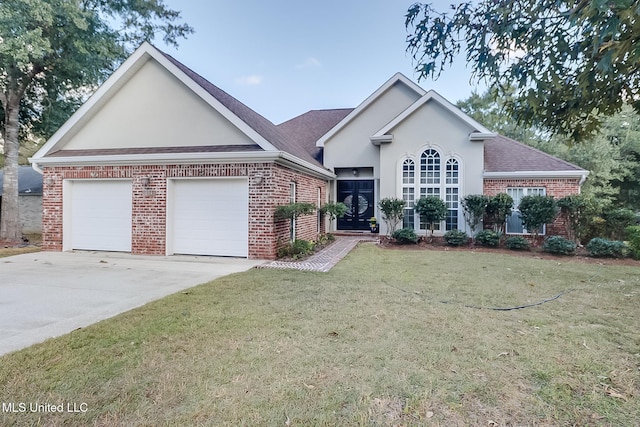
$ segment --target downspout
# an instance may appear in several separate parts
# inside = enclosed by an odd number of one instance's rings
[[[580,189],[581,187],[586,180],[587,176],[587,174],[582,174],[581,178],[578,185]]]
[[[40,174],[43,175],[44,173],[43,169],[39,167],[39,165],[35,162],[33,158],[30,158],[29,160],[33,169]]]

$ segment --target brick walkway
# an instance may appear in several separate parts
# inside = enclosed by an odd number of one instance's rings
[[[308,258],[302,261],[287,262],[285,261],[273,261],[257,266],[257,268],[269,268],[292,269],[307,271],[327,272],[343,258],[360,242],[376,242],[380,239],[366,234],[362,236],[336,236],[335,242]]]

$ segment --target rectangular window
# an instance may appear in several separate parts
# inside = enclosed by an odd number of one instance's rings
[[[459,197],[458,188],[446,188],[445,203],[447,208],[446,227],[446,231],[458,229]]]
[[[405,203],[403,222],[403,228],[414,228],[414,224],[415,220],[414,215],[415,195],[414,191],[416,190],[412,187],[403,187],[403,199]]]
[[[543,187],[517,187],[513,188],[507,188],[506,193],[512,197],[514,202],[512,209],[512,214],[507,218],[506,225],[506,234],[532,234],[532,232],[524,228],[520,215],[520,213],[517,208],[524,196],[535,195],[546,195],[546,189]],[[539,233],[541,235],[545,235],[545,227],[543,226]]]

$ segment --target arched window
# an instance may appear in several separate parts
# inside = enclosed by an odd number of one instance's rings
[[[445,203],[447,207],[447,216],[445,221],[446,229],[447,231],[459,228],[458,227],[459,211],[459,161],[453,158],[451,158],[446,161],[445,182]]]
[[[440,198],[444,201],[447,208],[447,216],[444,222],[440,224],[434,224],[434,230],[450,230],[457,229],[461,216],[460,201],[462,181],[460,161],[453,157],[443,157],[437,149],[428,148],[420,153],[419,161],[408,158],[403,160],[401,171],[401,188],[403,200],[406,202],[403,223],[403,227],[407,227],[426,231],[426,225],[413,210],[417,199],[429,196],[435,196]]]
[[[406,159],[403,161],[402,172],[402,195],[405,202],[405,208],[403,222],[403,228],[414,228],[414,214],[413,210],[415,199],[415,163],[413,159]]]

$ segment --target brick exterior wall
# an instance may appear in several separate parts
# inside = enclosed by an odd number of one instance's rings
[[[559,199],[572,194],[580,193],[579,178],[549,178],[547,179],[484,179],[484,194],[490,196],[500,193],[506,193],[507,188],[526,187],[541,187],[546,189],[546,195]],[[567,220],[563,215],[559,215],[552,224],[547,225],[546,235],[558,235],[567,236],[568,224]]]
[[[248,254],[251,259],[275,259],[278,248],[289,242],[289,221],[274,221],[273,213],[277,205],[290,203],[290,182],[296,182],[296,201],[317,204],[318,188],[321,193],[321,201],[326,199],[326,181],[304,173],[273,163],[248,163],[243,164],[175,165],[102,166],[64,167],[45,168],[43,180],[43,250],[61,251],[63,240],[63,181],[77,179],[105,179],[124,178],[132,180],[132,253],[148,255],[166,255],[167,180],[174,178],[233,177],[249,177],[249,195]],[[312,240],[318,237],[317,215],[298,218],[296,229],[297,238]]]

